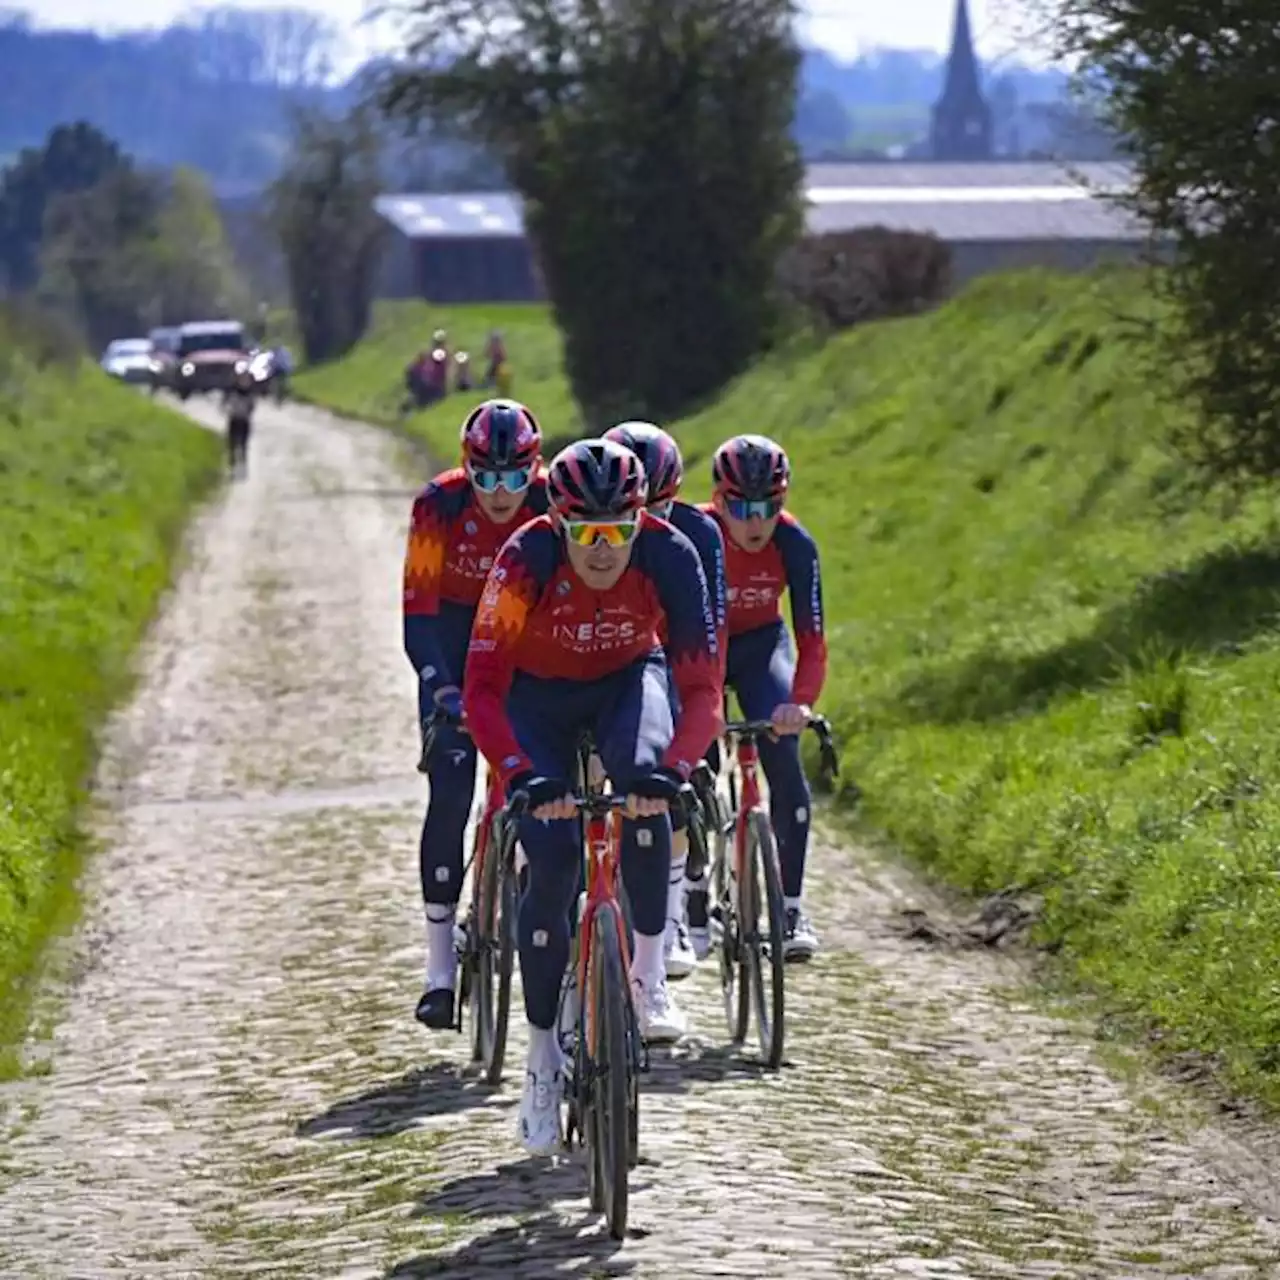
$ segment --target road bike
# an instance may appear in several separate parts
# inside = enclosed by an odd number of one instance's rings
[[[564,1021],[564,1004],[574,987],[579,994],[571,1038],[571,1072],[567,1092],[566,1146],[571,1149],[580,1135],[587,1160],[588,1190],[592,1210],[605,1213],[611,1236],[619,1241],[625,1238],[628,1212],[630,1171],[638,1162],[639,1076],[647,1067],[631,991],[628,931],[621,895],[620,862],[621,812],[626,806],[626,799],[606,792],[597,771],[582,769],[582,790],[572,798],[583,821],[583,847],[586,886],[570,959],[570,971],[562,988],[560,1026]],[[528,807],[527,794],[515,794],[508,812],[518,815]]]
[[[784,939],[786,916],[775,834],[760,788],[759,740],[775,734],[770,720],[744,720],[725,723],[723,734],[732,745],[737,770],[727,770],[729,801],[727,815],[706,776],[695,779],[695,789],[709,816],[703,819],[707,836],[714,845],[710,891],[712,920],[718,924],[721,985],[730,1036],[735,1044],[745,1044],[754,1008],[760,1055],[770,1069],[782,1063],[785,1037]],[[838,761],[828,721],[813,715],[805,725],[819,738],[824,776],[834,778],[838,772]]]
[[[518,874],[515,862],[516,826],[507,813],[500,776],[489,770],[484,807],[475,828],[471,853],[464,872],[464,881],[470,873],[471,893],[468,910],[455,933],[455,948],[457,953],[454,1028],[462,1033],[464,1005],[470,1010],[472,1063],[483,1067],[485,1082],[496,1086],[502,1079],[510,1016],[518,902]],[[423,752],[418,771],[426,773],[439,727],[461,725],[459,716],[439,708],[424,723]]]

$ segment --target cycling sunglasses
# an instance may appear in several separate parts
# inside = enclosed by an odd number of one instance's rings
[[[531,484],[533,467],[525,467],[498,469],[484,469],[468,466],[467,471],[469,479],[476,488],[486,494],[492,494],[502,487],[512,494],[522,492]]]
[[[639,519],[617,521],[579,520],[568,520],[563,523],[568,539],[576,545],[586,548],[592,547],[601,540],[611,547],[618,548],[628,546],[634,539],[640,527]]]
[[[758,516],[764,521],[779,515],[785,505],[781,499],[765,499],[753,500],[741,498],[726,498],[726,507],[729,515],[736,520],[745,522],[753,516]]]

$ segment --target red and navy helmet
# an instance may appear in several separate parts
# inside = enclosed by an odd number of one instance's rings
[[[785,451],[773,440],[759,435],[745,434],[729,439],[717,449],[712,462],[712,476],[716,493],[728,498],[738,498],[754,501],[784,498],[789,485],[790,465]]]
[[[564,520],[619,519],[634,514],[647,503],[647,485],[644,470],[639,458],[629,449],[613,441],[598,439],[576,442],[561,450],[551,461],[548,472],[547,489],[550,508]]]
[[[683,479],[683,462],[677,443],[669,433],[652,423],[643,421],[626,421],[611,428],[604,435],[604,439],[618,443],[631,450],[641,460],[648,486],[648,504],[667,502],[676,497]]]
[[[479,404],[465,419],[460,432],[463,462],[478,469],[487,470],[533,466],[541,454],[541,430],[532,412],[524,405],[511,400],[492,399]]]

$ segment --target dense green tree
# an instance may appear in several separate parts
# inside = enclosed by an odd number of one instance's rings
[[[1210,476],[1235,481],[1280,476],[1280,121],[1280,25],[1273,0],[1052,0],[1060,51],[1079,60],[1081,85],[1110,125],[1119,132],[1135,169],[1132,187],[1120,200],[1173,248],[1172,266],[1155,277],[1170,304],[1169,319],[1156,334],[1161,379],[1190,395],[1201,410],[1197,424],[1178,438],[1183,448]]]
[[[89,189],[57,196],[47,209],[40,252],[39,299],[74,321],[96,347],[116,337],[140,335],[155,325],[238,313],[246,303],[245,290],[234,265],[213,200],[201,176],[181,169],[168,179],[140,172],[125,162]]]
[[[87,190],[126,163],[117,145],[90,125],[80,122],[55,128],[42,147],[24,149],[0,179],[0,274],[9,290],[22,291],[35,284],[39,269],[40,248],[47,210],[59,196]]]
[[[558,322],[566,335],[566,366],[578,397],[592,420],[632,411],[665,416],[706,395],[736,373],[772,338],[779,316],[774,281],[777,262],[800,230],[802,165],[791,131],[799,56],[792,34],[796,10],[791,0],[644,0],[601,6],[593,0],[502,0],[420,0],[409,66],[397,69],[383,86],[382,105],[395,116],[451,119],[500,156],[512,183],[526,201],[527,226]]]
[[[338,357],[358,341],[368,325],[387,228],[373,206],[383,188],[380,169],[381,143],[370,114],[360,109],[339,121],[315,112],[298,116],[293,151],[284,171],[268,191],[269,218],[282,247],[294,310],[307,359],[314,361]]]

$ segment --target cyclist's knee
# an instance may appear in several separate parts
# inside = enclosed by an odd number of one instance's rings
[[[566,821],[543,824],[526,820],[522,823],[521,840],[526,852],[527,866],[527,884],[520,915],[542,928],[567,919],[569,909],[577,896],[580,867],[580,852],[576,838],[578,829],[576,822]]]

